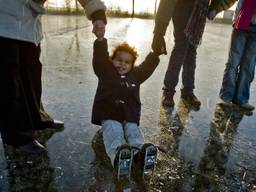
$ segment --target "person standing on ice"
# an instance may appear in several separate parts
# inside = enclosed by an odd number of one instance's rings
[[[214,10],[218,12],[225,10],[232,6],[236,0],[161,0],[158,9],[155,20],[154,35],[152,42],[152,49],[154,50],[161,51],[167,55],[166,46],[164,37],[166,32],[167,26],[172,18],[174,30],[173,34],[174,36],[174,46],[170,58],[168,67],[164,79],[162,102],[163,107],[174,107],[174,100],[175,88],[178,84],[180,71],[182,66],[182,79],[181,98],[192,107],[199,108],[201,103],[194,93],[194,89],[196,62],[197,49],[201,41],[205,26],[207,14],[216,14],[212,12],[209,12],[209,8],[214,7]]]
[[[45,151],[45,147],[43,146],[35,139],[34,134],[36,130],[44,129],[48,128],[55,129],[63,128],[64,123],[60,121],[54,120],[44,111],[41,101],[42,85],[41,79],[42,67],[40,60],[40,43],[43,37],[42,33],[41,16],[46,12],[44,6],[45,0],[0,0],[0,56],[1,60],[0,67],[0,85],[1,89],[0,100],[0,130],[3,143],[12,146],[21,151],[31,154],[38,154]],[[103,37],[105,32],[106,19],[105,12],[106,8],[102,1],[98,0],[78,0],[85,10],[87,18],[93,22],[93,33],[98,37]]]
[[[231,38],[231,44],[229,52],[228,60],[225,67],[222,84],[219,95],[219,99],[218,104],[229,106],[232,104],[238,105],[241,109],[251,111],[255,109],[254,105],[249,104],[250,90],[250,85],[254,78],[255,73],[256,55],[256,0],[239,0],[237,6],[235,13],[232,33]]]

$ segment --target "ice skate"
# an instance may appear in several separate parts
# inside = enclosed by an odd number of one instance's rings
[[[143,179],[145,174],[150,174],[152,175],[155,168],[157,157],[157,146],[156,148],[153,144],[149,143],[147,143],[143,145],[142,150],[145,151],[144,162],[143,171],[143,176],[142,174]]]
[[[121,146],[120,146],[117,151],[117,155],[115,161],[115,166],[116,176],[118,188],[120,191],[127,192],[131,191],[131,185],[130,187],[131,179],[131,167],[133,158],[133,154],[131,146],[125,144]]]
[[[157,147],[155,146],[151,143],[145,143],[141,148],[134,158],[134,170],[133,168],[135,178],[137,181],[145,178],[145,175],[150,175],[150,177],[153,173],[156,165],[157,155]]]

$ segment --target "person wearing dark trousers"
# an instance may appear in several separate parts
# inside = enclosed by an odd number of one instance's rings
[[[165,76],[164,81],[162,101],[162,105],[166,107],[174,107],[174,102],[173,98],[176,91],[175,88],[178,84],[181,67],[182,69],[182,80],[181,97],[185,102],[194,107],[200,107],[201,103],[194,94],[195,82],[195,76],[196,62],[197,48],[201,41],[205,26],[210,0],[171,0],[173,1],[165,0],[161,0],[155,20],[154,37],[153,36],[152,46],[153,50],[160,50],[167,54],[164,37],[167,27],[171,19],[173,20],[174,34],[174,46],[170,58],[168,67]],[[226,9],[233,4],[236,0],[231,0],[228,2],[221,0],[212,0],[211,3],[216,3],[213,1],[221,1],[222,10]]]
[[[0,113],[0,130],[3,143],[9,145],[13,146],[19,150],[25,152],[32,154],[38,154],[45,151],[45,147],[35,140],[34,134],[36,130],[49,128],[54,129],[58,129],[63,127],[64,123],[60,121],[52,119],[44,110],[41,100],[42,88],[41,75],[42,77],[42,65],[40,61],[40,42],[42,39],[41,16],[45,13],[44,4],[45,0],[4,0],[0,2],[0,56],[1,60],[0,67],[0,87],[1,85],[0,104],[1,108]],[[105,11],[106,7],[100,0],[79,0],[86,12],[88,19],[92,20],[93,24],[93,33],[98,37],[104,36],[106,21]]]

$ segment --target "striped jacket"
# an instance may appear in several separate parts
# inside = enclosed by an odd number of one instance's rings
[[[161,0],[158,9],[157,14],[155,20],[155,24],[154,33],[157,34],[165,35],[166,30],[169,23],[174,13],[174,11],[177,1],[180,1],[178,0]],[[229,8],[238,0],[210,0],[209,10],[215,9],[218,12],[220,12]]]

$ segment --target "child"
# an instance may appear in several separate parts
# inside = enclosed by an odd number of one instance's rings
[[[139,93],[140,89],[140,84],[144,82],[153,73],[159,62],[158,53],[149,53],[144,62],[138,66],[133,66],[136,60],[138,55],[134,48],[126,43],[121,44],[116,47],[111,57],[109,59],[107,40],[105,39],[98,39],[94,42],[93,65],[94,71],[98,78],[98,85],[94,101],[92,115],[92,123],[98,125],[102,125],[104,143],[106,152],[110,159],[112,164],[117,172],[117,178],[119,179],[123,176],[130,177],[130,173],[133,156],[133,149],[135,148],[140,149],[134,157],[136,160],[141,159],[142,170],[153,169],[156,158],[157,150],[153,144],[149,143],[144,144],[144,139],[141,131],[138,126],[140,118],[141,106]],[[147,153],[145,158],[145,152]]]
[[[253,111],[255,107],[248,103],[249,99],[250,91],[250,85],[254,78],[255,71],[256,57],[256,1],[246,0],[239,0],[236,8],[232,35],[231,39],[231,43],[228,61],[226,65],[223,78],[222,85],[220,92],[220,99],[218,103],[230,106],[232,102],[245,110]]]

